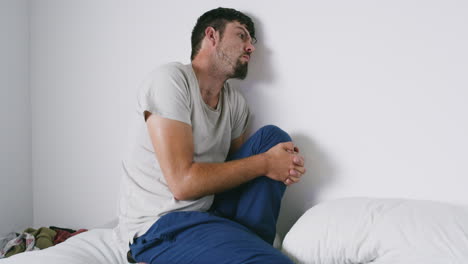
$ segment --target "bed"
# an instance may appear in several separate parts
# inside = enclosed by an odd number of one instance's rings
[[[122,250],[119,250],[116,234],[113,229],[107,228],[93,229],[70,238],[64,242],[52,247],[42,250],[24,252],[4,259],[0,259],[0,264],[19,264],[34,263],[61,264],[65,263],[70,264],[103,264],[107,263],[118,264],[127,264],[126,255]],[[278,234],[274,242],[274,246],[279,249],[281,243]]]
[[[396,199],[347,198],[318,204],[305,212],[286,235],[282,244],[277,238],[276,245],[296,263],[311,264],[430,264],[468,264],[468,207],[440,202]],[[94,229],[73,237],[58,245],[44,250],[22,253],[0,261],[0,264],[42,263],[53,264],[63,263],[76,264],[128,263],[118,248],[113,229]]]

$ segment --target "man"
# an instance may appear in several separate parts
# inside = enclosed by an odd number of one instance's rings
[[[123,241],[129,244],[128,258],[139,262],[158,263],[291,263],[289,259],[271,246],[274,240],[281,199],[287,185],[298,182],[305,171],[303,158],[284,131],[274,126],[265,126],[247,140],[245,134],[249,116],[249,111],[244,98],[225,81],[231,78],[243,79],[247,76],[248,62],[255,49],[252,42],[255,38],[254,24],[250,18],[234,9],[218,8],[207,12],[199,18],[192,34],[192,63],[187,65],[176,63],[165,65],[155,70],[144,84],[138,99],[137,117],[139,121],[139,134],[130,157],[123,162],[124,174],[118,231]]]

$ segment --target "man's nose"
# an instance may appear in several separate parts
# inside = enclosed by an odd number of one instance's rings
[[[248,43],[245,49],[249,54],[253,53],[255,51],[255,47],[254,46],[252,43]]]

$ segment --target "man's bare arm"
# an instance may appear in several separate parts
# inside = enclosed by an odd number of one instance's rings
[[[191,126],[182,122],[163,118],[155,114],[148,113],[145,113],[149,134],[158,160],[164,176],[174,197],[179,200],[186,200],[195,199],[207,195],[218,193],[237,186],[253,179],[259,176],[265,175],[275,180],[284,182],[288,178],[290,170],[296,170],[304,174],[305,170],[303,166],[294,164],[296,155],[289,154],[287,150],[291,150],[295,148],[291,142],[281,143],[271,149],[267,152],[238,160],[221,163],[197,163],[193,161],[193,157],[194,147]]]

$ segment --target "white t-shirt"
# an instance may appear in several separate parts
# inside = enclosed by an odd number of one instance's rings
[[[231,141],[245,132],[249,118],[249,109],[243,96],[226,82],[221,92],[219,101],[216,109],[211,108],[202,99],[197,79],[191,64],[171,63],[155,69],[143,84],[142,88],[139,92],[137,110],[135,114],[137,128],[131,152],[123,162],[123,175],[121,183],[119,223],[115,230],[117,237],[121,242],[123,254],[128,251],[128,242],[133,243],[133,238],[143,235],[162,215],[174,211],[207,211],[213,203],[213,194],[194,200],[177,201],[170,191],[157,160],[144,117],[144,112],[148,111],[162,117],[183,122],[191,125],[193,134],[194,152],[193,161],[198,162],[224,162],[228,153]]]

